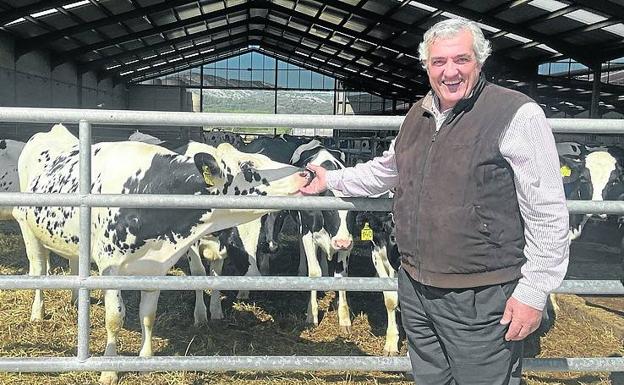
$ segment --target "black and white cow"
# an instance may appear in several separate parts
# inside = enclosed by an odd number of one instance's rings
[[[356,214],[345,210],[327,210],[321,211],[301,210],[296,213],[296,220],[299,228],[300,238],[300,274],[303,267],[301,263],[306,260],[308,277],[320,277],[323,273],[330,274],[327,264],[329,260],[332,264],[334,277],[348,276],[348,263],[353,244],[353,237],[348,225],[353,221],[348,217]],[[339,151],[326,149],[318,141],[314,140],[297,148],[291,159],[291,164],[300,167],[305,167],[310,164],[319,165],[329,170],[344,168],[344,155]],[[344,333],[350,332],[351,326],[350,312],[345,291],[339,291],[338,304],[338,313],[340,330]],[[318,326],[318,305],[316,292],[312,290],[307,315],[307,322]],[[340,192],[328,190],[321,195],[332,196],[343,196]]]
[[[391,213],[373,212],[358,212],[356,218],[354,233],[360,233],[360,240],[367,240],[371,242],[371,257],[378,277],[385,278],[394,278],[400,266],[400,257],[396,243],[394,232],[394,225]],[[393,356],[398,355],[399,347],[399,332],[396,317],[396,312],[398,305],[398,296],[396,291],[384,291],[383,293],[385,306],[387,311],[387,324],[385,344],[383,350],[383,354],[387,356]]]
[[[560,168],[566,199],[571,200],[588,200],[592,199],[592,184],[590,171],[586,166],[586,157],[589,152],[585,145],[574,142],[561,142],[556,144],[560,163]],[[588,217],[583,214],[571,214],[569,220],[569,239],[573,240],[579,237]]]
[[[19,192],[18,163],[19,156],[25,144],[25,143],[19,141],[4,139],[0,140],[0,192]],[[12,212],[14,207],[6,206],[0,206],[0,220],[12,220],[13,218]]]
[[[138,142],[95,143],[92,147],[92,194],[141,194],[244,195],[296,195],[303,182],[296,167],[275,162],[261,155],[241,153],[226,143],[216,148],[204,145],[191,157],[177,154],[161,147]],[[190,246],[204,235],[256,219],[266,212],[262,210],[198,209],[166,209],[95,207],[92,211],[91,256],[101,275],[165,275]],[[33,193],[78,193],[78,140],[63,125],[56,125],[49,132],[35,134],[24,147],[18,163],[21,191]],[[50,250],[70,260],[77,259],[79,238],[78,209],[70,207],[38,207],[15,207],[13,213],[21,228],[30,264],[29,275],[45,275],[45,261]],[[105,299],[107,339],[105,356],[116,355],[118,334],[123,325],[125,312],[120,290],[105,290]],[[159,291],[141,292],[140,315],[143,339],[140,356],[152,356],[151,339]],[[43,319],[44,311],[42,292],[37,289],[31,312],[31,319]],[[117,372],[103,372],[99,382],[106,384],[116,384],[118,380]]]
[[[209,145],[213,146],[217,146],[223,143],[228,143],[240,150],[244,148],[245,144],[241,136],[238,133],[216,130],[210,131],[202,131],[202,138],[203,142]]]

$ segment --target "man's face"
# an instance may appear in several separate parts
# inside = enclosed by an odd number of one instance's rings
[[[429,59],[427,63],[427,71],[431,87],[440,100],[440,106],[442,111],[452,108],[458,101],[468,96],[476,83],[480,72],[481,67],[477,62],[473,48],[473,41],[472,34],[467,30],[463,30],[453,38],[438,38],[431,43],[429,49]]]

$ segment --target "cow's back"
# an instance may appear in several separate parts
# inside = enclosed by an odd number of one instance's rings
[[[24,147],[20,155],[18,163],[18,168],[20,184],[20,191],[27,192],[32,179],[44,172],[44,168],[49,161],[56,158],[64,152],[69,152],[73,147],[77,147],[79,143],[78,139],[68,131],[66,127],[61,124],[57,124],[48,132],[37,133],[31,137]]]

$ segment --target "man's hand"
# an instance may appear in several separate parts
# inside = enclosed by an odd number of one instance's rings
[[[315,165],[309,165],[305,167],[307,170],[311,170],[312,172],[307,171],[300,174],[303,177],[308,177],[308,181],[300,190],[303,194],[308,195],[313,195],[321,193],[327,189],[326,176],[326,171],[323,167]]]
[[[504,325],[509,325],[505,338],[508,341],[521,341],[538,328],[541,322],[542,312],[518,301],[512,297],[506,302],[506,305],[503,316],[500,323]]]

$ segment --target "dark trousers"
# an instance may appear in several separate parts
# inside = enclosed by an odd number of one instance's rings
[[[522,341],[505,341],[504,336],[508,327],[499,323],[504,311],[506,301],[511,295],[518,281],[503,284],[466,289],[444,289],[423,285],[415,281],[401,268],[398,277],[398,292],[402,321],[406,334],[414,378],[417,385],[516,385],[520,384],[522,364]]]

